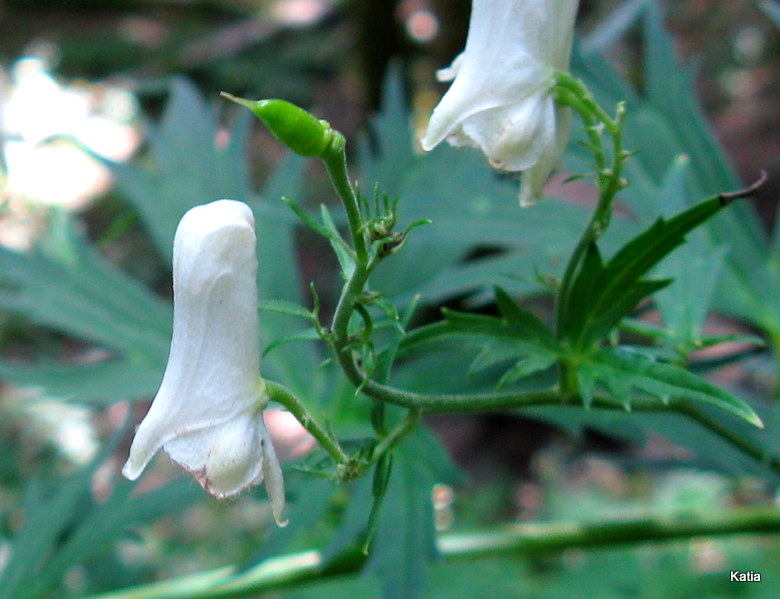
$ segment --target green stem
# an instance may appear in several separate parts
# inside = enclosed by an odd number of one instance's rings
[[[335,190],[344,205],[356,255],[358,266],[366,266],[369,258],[367,244],[357,196],[350,182],[347,167],[344,137],[339,133],[334,131],[334,138],[331,144],[321,158],[325,165]]]
[[[780,534],[780,510],[767,507],[730,509],[658,515],[619,521],[516,524],[485,532],[444,534],[438,538],[439,553],[447,560],[469,559],[510,555],[534,556],[555,553],[572,548],[605,548],[690,539],[698,537],[719,537],[750,534]],[[261,592],[358,573],[368,558],[360,549],[351,551],[326,564],[320,552],[312,550],[268,559],[256,567],[244,572],[235,567],[226,567],[176,579],[92,596],[86,599],[205,599],[255,597]]]
[[[565,391],[557,388],[528,392],[502,392],[479,394],[425,394],[398,389],[366,378],[354,362],[346,357],[339,362],[352,383],[368,396],[376,400],[419,410],[424,413],[460,413],[507,410],[546,406],[556,406],[582,409],[583,399],[578,393]],[[780,458],[768,455],[759,447],[754,445],[716,420],[698,410],[687,400],[671,399],[665,403],[655,398],[634,398],[631,403],[631,412],[676,412],[694,421],[743,453],[766,465],[780,475]],[[608,410],[625,411],[625,405],[618,399],[606,396],[597,395],[592,398],[591,408]]]
[[[377,458],[393,448],[414,429],[423,413],[463,413],[522,409],[532,407],[555,406],[581,409],[583,402],[581,396],[564,392],[556,388],[529,392],[502,392],[479,394],[425,394],[400,389],[368,379],[355,363],[349,351],[339,352],[339,362],[353,385],[371,399],[404,407],[410,410],[400,424],[380,441],[375,452]],[[685,400],[670,399],[667,403],[651,398],[634,398],[631,403],[631,412],[675,412],[695,422],[744,454],[765,465],[780,475],[780,457],[768,455],[761,447],[754,444]],[[337,463],[346,464],[350,460],[339,444],[311,415],[296,396],[279,384],[267,380],[267,388],[271,399],[285,406],[318,441]],[[591,409],[625,411],[625,406],[619,399],[596,394],[591,401]]]
[[[613,198],[625,184],[622,179],[622,166],[627,156],[622,145],[622,123],[625,112],[624,104],[618,104],[615,120],[606,114],[582,83],[567,73],[559,72],[556,76],[558,102],[572,107],[582,118],[597,165],[599,194],[597,205],[567,264],[556,299],[556,317],[555,330],[560,340],[569,344],[575,352],[581,348],[579,339],[569,339],[566,323],[572,301],[577,301],[572,297],[574,282],[578,279],[580,270],[583,266],[588,249],[595,240],[606,231],[611,221]],[[578,387],[576,364],[563,358],[558,365],[558,375],[559,385],[563,393],[569,395],[575,393]],[[601,134],[601,127],[605,128],[612,138],[612,165],[608,167]]]
[[[587,89],[584,84],[570,74],[562,71],[557,71],[555,74],[556,84],[571,93],[582,104],[583,108],[595,117],[598,121],[602,122],[607,129],[612,134],[619,133],[620,128],[618,122],[610,117],[599,105]]]
[[[422,410],[413,408],[408,410],[401,422],[388,434],[382,438],[375,448],[372,456],[371,463],[375,462],[402,442],[416,427],[422,415]]]
[[[332,345],[339,363],[343,367],[347,364],[353,364],[352,351],[347,347],[349,340],[349,324],[357,299],[367,282],[370,275],[369,265],[357,263],[350,279],[344,287],[335,310],[331,326],[332,338]],[[356,380],[350,377],[353,382]]]
[[[603,124],[599,125],[599,121],[588,107],[582,100],[580,96],[574,92],[569,88],[557,88],[555,94],[556,102],[561,104],[570,106],[580,115],[585,125],[585,131],[588,136],[590,144],[589,148],[593,153],[595,158],[598,171],[602,171],[607,168],[606,155],[603,146],[601,136],[601,132],[604,126]]]
[[[343,464],[347,462],[349,458],[335,438],[315,420],[299,399],[290,391],[281,385],[271,381],[266,381],[266,388],[271,400],[283,405],[319,443],[331,456],[336,463]]]
[[[767,326],[765,329],[770,342],[770,346],[772,349],[774,354],[775,370],[775,375],[774,400],[780,400],[780,328],[772,324],[771,326]]]

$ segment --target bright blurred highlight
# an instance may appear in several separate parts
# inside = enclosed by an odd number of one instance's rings
[[[7,200],[22,200],[74,208],[81,207],[108,189],[110,182],[108,171],[96,160],[79,147],[116,161],[126,160],[139,145],[140,135],[134,124],[138,111],[136,100],[128,91],[102,84],[66,84],[57,80],[50,71],[49,61],[45,57],[27,56],[18,60],[10,70],[10,83],[0,94],[0,117],[5,175],[3,198]]]

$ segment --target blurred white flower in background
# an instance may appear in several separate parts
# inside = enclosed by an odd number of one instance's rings
[[[95,153],[115,161],[127,160],[139,145],[141,137],[135,122],[138,116],[138,107],[134,96],[128,91],[105,84],[63,83],[50,72],[57,50],[49,44],[39,44],[12,66],[9,74],[2,73],[4,81],[0,93],[0,139],[3,168],[1,186],[3,199],[10,203],[10,216],[25,216],[27,204],[55,205],[67,208],[80,208],[109,189],[111,178],[106,168],[75,145],[81,144]],[[24,228],[14,228],[7,218],[0,230],[0,243],[21,249],[27,246],[30,232]]]

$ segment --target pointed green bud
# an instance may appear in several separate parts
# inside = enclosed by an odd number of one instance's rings
[[[222,96],[234,102],[250,109],[266,126],[275,138],[299,155],[306,157],[315,157],[322,156],[328,149],[336,137],[341,135],[332,129],[327,121],[318,119],[310,113],[287,101],[276,99],[267,99],[252,101],[237,97],[225,92],[221,92]]]

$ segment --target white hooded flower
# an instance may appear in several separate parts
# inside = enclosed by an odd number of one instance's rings
[[[168,363],[161,386],[146,416],[138,428],[122,473],[130,480],[136,479],[160,447],[196,478],[206,491],[218,498],[229,497],[265,480],[273,515],[278,524],[282,525],[285,499],[281,469],[261,413],[268,402],[265,384],[259,373],[260,362],[256,246],[253,215],[247,205],[233,200],[220,200],[190,209],[181,219],[174,239],[173,262],[174,308],[173,335]]]
[[[570,109],[556,105],[552,94],[555,70],[568,71],[575,19],[579,0],[474,0],[465,51],[449,67],[438,72],[440,80],[455,80],[434,111],[420,146],[429,151],[446,138],[453,146],[467,145],[480,148],[495,168],[523,172],[520,196],[521,205],[531,205],[541,194],[541,189],[551,172],[557,165],[569,139],[571,116]]]

